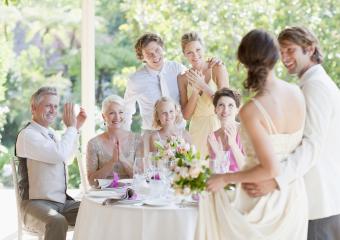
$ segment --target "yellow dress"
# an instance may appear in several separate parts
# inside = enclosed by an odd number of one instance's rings
[[[308,214],[308,203],[303,178],[298,178],[285,189],[277,190],[262,197],[256,198],[250,198],[238,183],[235,192],[221,190],[213,194],[202,194],[200,198],[198,224],[195,239],[198,240],[303,240],[307,239]],[[286,134],[281,134],[277,132],[269,116],[260,103],[255,100],[254,101],[273,130],[270,135],[270,138],[273,146],[273,150],[279,160],[284,160],[301,142],[303,131],[303,127],[294,133]],[[249,138],[241,125],[241,138],[247,154],[245,170],[253,167],[259,163]]]
[[[206,155],[208,155],[207,138],[210,133],[220,128],[220,123],[214,111],[214,108],[211,97],[204,93],[198,98],[197,104],[191,119],[189,127],[189,132],[192,139],[192,143],[196,146],[197,150],[201,153],[201,157],[205,158]],[[217,87],[216,83],[211,79],[208,84],[213,91],[217,91]],[[187,88],[187,95],[189,99],[192,93],[192,87],[188,83]]]

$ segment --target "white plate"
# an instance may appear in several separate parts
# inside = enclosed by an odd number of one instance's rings
[[[127,184],[126,183],[118,182],[118,187],[101,187],[101,190],[106,190],[120,192],[125,192]]]
[[[133,179],[121,179],[117,181],[120,183],[125,183],[123,184],[131,185],[133,183]]]
[[[121,194],[111,191],[91,191],[87,193],[87,196],[97,198],[115,198],[119,199],[121,196]]]
[[[95,179],[98,183],[99,187],[104,188],[110,186],[110,184],[111,184],[113,180],[111,179]]]
[[[118,201],[119,204],[134,204],[139,203],[143,200],[139,199],[129,200],[130,199],[126,199],[124,200]]]
[[[146,200],[145,199],[144,204],[151,206],[166,206],[171,204],[171,201],[162,199],[148,199],[150,200]]]

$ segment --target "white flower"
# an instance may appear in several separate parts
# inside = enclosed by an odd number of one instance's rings
[[[192,153],[195,154],[197,153],[196,146],[195,145],[191,145]]]
[[[184,145],[185,144],[185,140],[183,138],[179,138],[178,141],[180,145]]]
[[[186,195],[190,194],[191,191],[189,187],[185,187],[183,190],[183,194]]]
[[[189,173],[188,175],[188,168],[186,167],[182,167],[180,170],[180,176],[184,178],[188,177]]]
[[[200,160],[200,164],[202,167],[206,167],[209,168],[209,160],[202,160],[201,162]]]
[[[190,145],[191,144],[187,143],[184,145],[184,149],[187,151],[191,150],[190,149]]]
[[[180,180],[180,175],[179,174],[175,174],[173,180],[175,182]]]
[[[174,157],[174,153],[173,152],[171,149],[167,149],[165,153],[165,155],[169,158]]]
[[[175,190],[175,194],[177,195],[181,195],[182,193],[182,189],[180,188],[174,188]]]
[[[189,171],[189,175],[193,178],[197,178],[199,175],[201,171],[201,170],[200,166],[192,166]]]
[[[181,168],[177,166],[175,168],[175,172],[178,173],[180,172]]]

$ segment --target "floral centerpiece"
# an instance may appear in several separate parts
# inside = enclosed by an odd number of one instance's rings
[[[170,136],[165,142],[156,142],[155,145],[158,150],[154,157],[155,160],[161,160],[175,163],[171,165],[170,169],[173,173],[173,177],[172,186],[178,194],[185,194],[183,195],[195,194],[204,191],[206,187],[206,182],[211,174],[211,170],[209,169],[207,161],[201,160],[200,153],[196,150],[195,146],[185,142],[183,138],[174,136]]]

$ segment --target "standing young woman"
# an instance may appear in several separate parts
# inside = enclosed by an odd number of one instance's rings
[[[186,58],[191,65],[191,68],[183,74],[178,76],[178,83],[180,96],[180,100],[183,116],[186,120],[190,119],[189,132],[192,138],[193,143],[201,153],[201,157],[205,157],[208,153],[207,140],[208,135],[219,128],[220,124],[214,112],[214,107],[212,102],[212,98],[216,90],[229,86],[228,74],[224,64],[216,64],[216,61],[211,60],[206,60],[204,56],[204,49],[203,42],[199,35],[195,32],[190,32],[183,35],[181,40],[182,50]]]

